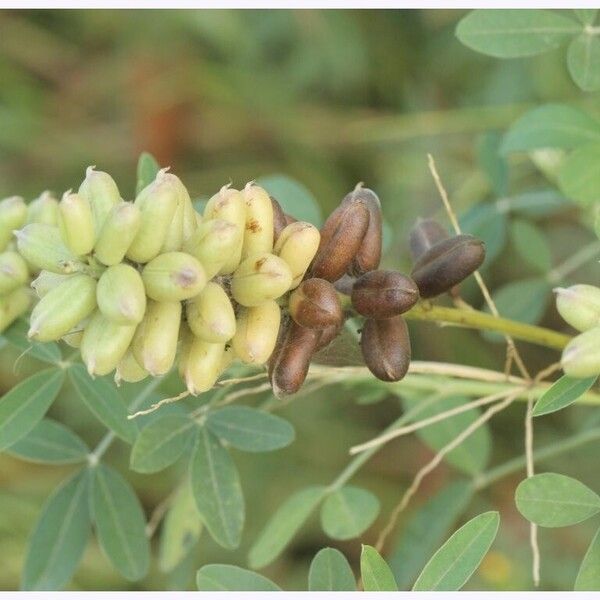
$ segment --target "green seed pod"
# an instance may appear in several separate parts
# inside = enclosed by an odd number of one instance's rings
[[[102,376],[111,373],[117,366],[125,355],[136,330],[136,325],[120,325],[115,323],[98,311],[96,311],[85,328],[80,348],[82,359],[90,376]]]
[[[202,220],[200,215],[195,210],[187,189],[183,187],[185,191],[183,204],[184,206],[183,229],[183,242],[189,239],[197,229]]]
[[[236,225],[237,236],[233,251],[219,272],[223,274],[231,274],[238,266],[241,259],[243,239],[246,222],[246,205],[242,195],[239,191],[224,185],[219,192],[210,198],[206,205],[204,212],[204,219],[222,219],[230,222]]]
[[[226,344],[224,350],[221,361],[220,372],[223,373],[229,368],[236,359],[236,354],[233,348],[230,344]]]
[[[108,268],[103,272],[98,282],[96,293],[98,306],[101,312],[114,323],[122,325],[134,325],[141,322],[146,308],[146,294],[144,284],[141,276],[137,270],[128,264],[120,264]]]
[[[196,230],[184,244],[184,251],[195,257],[204,267],[207,279],[212,279],[220,271],[236,250],[239,243],[239,230],[237,225],[221,219],[211,219],[201,223]]]
[[[4,250],[13,238],[13,231],[20,228],[24,225],[27,215],[27,208],[22,197],[16,196],[11,196],[0,201],[0,251]]]
[[[191,343],[185,365],[184,377],[188,391],[194,396],[212,389],[220,374],[225,344],[223,343],[210,343],[196,337]]]
[[[78,193],[86,199],[90,205],[93,217],[95,237],[97,238],[102,228],[107,217],[115,205],[121,201],[121,196],[117,186],[113,178],[107,173],[100,171],[96,171],[94,166],[91,166],[86,169],[86,176],[79,188]]]
[[[0,253],[0,297],[27,283],[29,276],[28,268],[26,262],[17,252],[11,251]]]
[[[350,267],[354,258],[358,254],[369,225],[369,209],[360,199],[341,203],[328,218],[322,228],[320,243],[311,271],[312,276],[324,279],[333,282],[338,280]]]
[[[257,306],[269,300],[273,300],[283,295],[289,288],[292,282],[292,273],[286,262],[273,254],[266,253],[264,254],[250,257],[243,261],[233,275],[231,282],[231,292],[234,299],[243,306]]]
[[[353,306],[360,315],[376,319],[387,319],[406,312],[415,305],[419,298],[419,291],[414,281],[398,272],[386,270],[377,270],[365,274],[358,278],[353,287],[351,298]]]
[[[239,312],[236,333],[232,340],[232,345],[236,356],[246,363],[253,364],[263,364],[267,362],[274,350],[278,336],[281,318],[281,311],[279,306],[273,299],[260,305],[248,308],[242,307]]]
[[[67,192],[63,196],[59,205],[59,227],[64,244],[75,256],[85,255],[91,252],[94,246],[95,240],[94,224],[91,207],[86,198],[79,194]]]
[[[177,207],[180,190],[176,182],[163,168],[157,175],[154,181],[141,191],[134,202],[141,212],[141,221],[136,235],[128,249],[126,255],[131,260],[141,263],[147,263],[158,255],[165,241],[169,228]]]
[[[421,297],[430,298],[437,296],[449,290],[474,272],[483,263],[485,256],[485,247],[482,241],[470,235],[462,234],[439,242],[433,246],[420,257],[414,265],[411,275],[419,290]]]
[[[252,255],[256,255],[273,251],[273,241],[274,221],[273,208],[271,199],[267,192],[261,187],[250,181],[245,187],[242,193],[246,206],[246,215],[242,249],[242,259]]]
[[[398,316],[390,319],[380,320],[368,319],[364,322],[361,335],[361,350],[366,365],[373,374],[382,381],[400,381],[408,371],[411,355],[411,349],[408,329],[402,317]]]
[[[273,217],[274,222],[273,227],[273,243],[275,244],[284,228],[288,225],[285,214],[281,206],[277,200],[272,196],[270,196],[271,202],[272,203]]]
[[[16,232],[18,251],[31,267],[34,272],[46,270],[58,273],[73,273],[84,266],[66,247],[62,241],[58,227],[44,224],[33,223],[27,225],[22,229]]]
[[[177,204],[171,221],[169,224],[163,244],[161,249],[161,253],[180,250],[183,244],[184,238],[184,223],[186,216],[186,202],[191,202],[188,192],[184,185],[178,177],[170,173],[165,173],[163,178],[169,179],[171,184],[176,191],[177,197]]]
[[[31,286],[34,290],[39,298],[43,297],[50,291],[66,280],[74,276],[74,274],[63,274],[55,273],[50,271],[42,270],[39,274],[37,278],[32,281]]]
[[[27,224],[36,223],[55,226],[58,225],[59,214],[58,201],[49,191],[44,191],[39,197],[31,202],[27,206],[27,217],[26,222]]]
[[[223,343],[228,341],[234,336],[236,329],[236,319],[232,304],[225,290],[217,283],[209,281],[200,293],[186,303],[186,315],[188,324],[194,335],[208,342],[215,343]]]
[[[132,349],[135,357],[139,364],[153,376],[164,375],[171,369],[175,360],[177,348],[177,344],[181,318],[181,303],[177,301],[171,302],[163,302],[149,301],[147,307],[146,312],[142,321],[138,326],[134,337]]]
[[[411,257],[414,262],[433,246],[438,243],[449,238],[449,235],[446,229],[436,221],[432,219],[421,219],[420,217],[410,231],[409,236],[409,245]]]
[[[98,261],[107,266],[113,266],[122,262],[131,244],[136,236],[141,223],[141,213],[139,208],[130,202],[121,201],[112,208],[101,229],[94,250],[94,256]]]
[[[124,381],[130,383],[136,383],[146,378],[150,374],[142,367],[141,367],[135,358],[131,350],[128,350],[118,364],[116,368],[114,379],[116,385],[120,386],[121,382]]]
[[[290,288],[293,289],[299,285],[309,267],[317,252],[320,240],[320,234],[317,228],[313,225],[309,223],[296,221],[286,226],[280,234],[274,247],[274,254],[280,257],[287,263],[291,270],[293,278]]]
[[[179,339],[179,346],[177,360],[177,367],[180,377],[185,381],[185,372],[187,365],[187,361],[189,357],[189,354],[192,343],[196,338],[184,320],[182,320],[180,324]]]
[[[342,320],[343,316],[341,304],[337,292],[331,283],[325,280],[316,278],[311,278],[302,282],[290,295],[288,307],[291,317],[297,324],[307,328],[320,330],[330,326],[339,324]]]
[[[21,287],[3,296],[0,296],[0,333],[13,323],[14,321],[28,310],[31,303],[31,297],[28,291],[25,287]]]
[[[142,277],[146,290],[147,295],[154,300],[167,302],[172,301],[189,299],[199,294],[206,284],[206,277],[202,266],[199,261],[189,254],[181,252],[169,252],[158,256],[151,261],[143,268]]]
[[[577,336],[567,345],[562,354],[561,363],[564,372],[567,376],[575,378],[585,378],[594,376],[600,374],[600,325],[582,333]]]
[[[555,288],[556,298],[556,306],[559,313],[568,324],[580,331],[585,331],[600,325],[600,288],[590,285],[580,284],[565,288]]]
[[[33,309],[30,319],[29,337],[41,342],[57,340],[66,334],[74,327],[92,313],[96,307],[96,280],[87,275],[77,274],[61,283],[46,294]]]

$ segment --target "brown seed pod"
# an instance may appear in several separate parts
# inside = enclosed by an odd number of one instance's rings
[[[339,334],[343,326],[345,319],[343,315],[340,322],[336,324],[331,325],[325,328],[320,331],[320,335],[315,348],[315,352],[317,352],[328,346]]]
[[[304,328],[291,321],[286,328],[275,350],[269,363],[269,377],[274,395],[279,398],[297,392],[301,387],[307,375],[311,359],[316,347],[320,334],[318,330]]]
[[[410,231],[409,236],[409,245],[411,257],[414,263],[416,261],[435,244],[449,238],[449,233],[443,226],[433,219],[422,219],[420,217]]]
[[[381,320],[367,319],[363,325],[360,344],[363,357],[368,368],[379,379],[385,381],[400,381],[405,375],[409,367],[411,355],[411,348],[408,328],[403,318],[398,316],[391,319]]]
[[[321,237],[319,249],[313,263],[312,276],[324,279],[331,282],[339,280],[349,267],[360,248],[369,224],[369,211],[365,203],[360,200],[352,200],[341,204],[333,212],[326,221],[321,230]]]
[[[357,279],[348,274],[344,274],[340,279],[334,282],[334,286],[337,291],[342,294],[349,296],[351,295],[353,287]]]
[[[286,227],[287,223],[286,216],[281,206],[277,200],[272,196],[270,196],[271,201],[273,210],[274,232],[274,238],[273,243],[275,244],[282,230]]]
[[[439,295],[449,290],[474,272],[483,262],[485,258],[485,246],[482,241],[471,235],[461,234],[437,243],[424,253],[414,265],[411,275],[417,286],[422,298],[431,298]]]
[[[419,298],[419,291],[414,281],[398,272],[387,270],[377,270],[365,274],[357,279],[352,291],[351,298],[354,308],[363,316],[376,319],[387,319],[401,314],[413,307]]]
[[[369,224],[358,251],[354,257],[349,267],[348,272],[350,275],[359,276],[367,272],[377,269],[381,260],[382,246],[382,217],[381,204],[377,195],[371,190],[363,187],[360,183],[354,191],[347,195],[342,202],[347,204],[356,201],[363,202],[369,213]]]
[[[332,284],[324,279],[311,278],[302,282],[290,295],[288,307],[291,316],[296,323],[304,327],[312,329],[323,329],[331,325],[338,325],[342,319],[342,307],[336,291]]]

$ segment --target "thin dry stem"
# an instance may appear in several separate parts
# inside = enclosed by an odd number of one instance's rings
[[[526,470],[527,478],[533,477],[534,473],[533,442],[533,411],[534,401],[530,395],[527,406],[525,421],[525,444]],[[532,554],[532,575],[535,587],[538,587],[540,582],[540,554],[537,533],[537,525],[534,523],[530,523],[530,543]]]
[[[158,402],[153,404],[150,408],[143,410],[138,411],[132,414],[127,417],[129,420],[134,419],[140,416],[146,415],[154,412],[163,406],[176,402],[189,396],[190,392],[186,390],[176,396],[168,398],[162,399]]]

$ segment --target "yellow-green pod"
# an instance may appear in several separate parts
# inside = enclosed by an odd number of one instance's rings
[[[91,208],[93,217],[95,237],[98,236],[102,228],[107,217],[115,205],[121,201],[121,196],[115,181],[108,173],[100,171],[96,171],[94,166],[91,166],[86,169],[86,176],[84,180],[81,184],[78,191],[80,195],[87,199]]]
[[[0,332],[4,331],[7,327],[11,325],[14,321],[28,310],[31,303],[31,295],[25,287],[21,287],[5,295],[0,297]]]
[[[201,222],[201,217],[195,210],[189,194],[186,188],[184,186],[185,193],[181,192],[184,198],[183,203],[184,207],[183,230],[183,238],[184,242],[192,236],[198,227],[199,221]]]
[[[231,344],[226,344],[224,350],[222,357],[220,368],[220,372],[223,373],[233,364],[237,357],[233,348]]]
[[[231,292],[234,299],[241,305],[250,307],[259,305],[269,300],[273,300],[283,295],[289,288],[292,282],[292,272],[286,262],[273,254],[266,253],[245,259],[234,273],[231,282]]]
[[[219,192],[210,198],[205,207],[204,214],[204,219],[222,219],[230,222],[236,225],[236,240],[232,253],[220,270],[221,273],[226,274],[232,273],[240,263],[242,250],[243,237],[246,221],[246,207],[244,199],[240,192],[228,186],[223,186]]]
[[[0,297],[27,283],[29,277],[29,273],[27,265],[25,261],[17,252],[11,251],[0,253]]]
[[[30,266],[32,271],[36,272],[42,270],[51,271],[55,273],[73,273],[84,266],[66,247],[63,242],[57,226],[34,223],[27,225],[16,233],[18,251]]]
[[[174,363],[176,355],[178,337],[181,319],[181,302],[163,302],[149,301],[144,318],[137,328],[132,347],[134,355],[139,364],[152,375],[156,376],[165,374],[170,370]]]
[[[46,294],[33,309],[30,319],[29,337],[41,342],[57,340],[66,334],[74,327],[92,313],[96,307],[96,280],[87,275],[77,274],[61,283]]]
[[[236,333],[232,340],[232,346],[236,354],[243,362],[253,364],[265,364],[273,352],[277,341],[281,318],[281,309],[275,301],[271,300],[258,306],[247,308],[243,307],[238,314],[237,327]]]
[[[163,244],[161,248],[161,253],[180,250],[182,246],[184,237],[183,232],[185,209],[184,202],[187,191],[179,178],[170,173],[165,173],[165,178],[171,178],[173,186],[177,192],[177,198],[175,211],[167,229]]]
[[[0,201],[0,251],[5,249],[13,238],[13,231],[22,227],[26,221],[27,213],[27,207],[23,199],[18,196],[11,196]]]
[[[51,271],[42,270],[36,278],[31,282],[31,286],[34,290],[38,298],[42,298],[51,290],[74,275],[75,274],[65,274],[55,273]]]
[[[320,241],[320,234],[318,229],[310,223],[300,221],[289,224],[284,228],[276,242],[274,248],[274,253],[285,261],[289,266],[293,276],[293,280],[290,288],[293,289],[299,285],[317,252]]]
[[[179,301],[194,297],[203,289],[206,283],[205,271],[199,261],[189,254],[181,252],[170,252],[159,255],[147,264],[142,271],[142,277],[147,295],[152,299],[158,301]]]
[[[193,334],[185,321],[182,320],[179,333],[179,346],[177,360],[177,366],[180,377],[185,381],[185,371],[190,350],[192,343],[195,338],[194,334]]]
[[[141,222],[141,213],[139,208],[130,202],[121,201],[113,207],[106,218],[98,236],[94,250],[94,256],[98,261],[107,266],[112,266],[122,262],[139,229]]]
[[[223,267],[235,251],[239,241],[239,233],[238,226],[228,221],[221,219],[211,219],[201,223],[196,230],[184,244],[184,251],[190,254],[200,261],[204,268],[207,279],[212,279]]]
[[[177,208],[179,192],[178,186],[163,168],[157,175],[154,181],[141,191],[134,202],[141,212],[141,221],[136,235],[127,251],[127,257],[135,262],[147,263],[158,255],[165,241],[170,224]]]
[[[272,252],[273,248],[274,224],[274,217],[272,201],[268,193],[261,187],[250,181],[245,187],[242,193],[246,206],[246,218],[242,249],[242,259],[252,255],[261,254],[267,252]]]
[[[114,380],[118,387],[122,381],[130,383],[136,383],[146,378],[149,374],[136,360],[131,350],[128,350],[119,363],[116,368]]]
[[[123,325],[134,325],[140,323],[143,318],[146,307],[146,294],[144,284],[138,271],[130,265],[124,263],[106,268],[98,282],[96,293],[98,306],[103,315],[115,323]]]
[[[65,343],[71,347],[76,348],[80,348],[83,337],[84,331],[90,320],[89,318],[85,318],[82,322],[77,324],[77,325],[61,338]]]
[[[64,244],[75,256],[85,255],[91,252],[94,246],[95,240],[94,224],[91,207],[87,199],[79,194],[67,192],[63,196],[59,204],[59,227]]]
[[[58,201],[49,191],[44,191],[39,197],[28,204],[27,209],[27,214],[26,223],[36,223],[48,225],[57,225],[59,212]]]
[[[221,367],[225,345],[222,343],[210,343],[196,337],[192,342],[189,349],[189,353],[185,362],[185,380],[188,391],[193,395],[197,395],[213,388],[221,372]]]
[[[570,341],[563,351],[561,360],[561,364],[564,372],[567,376],[575,378],[582,378],[593,377],[600,374],[600,326],[597,326],[578,335]]]
[[[82,359],[91,377],[107,375],[115,369],[127,351],[136,330],[136,325],[118,325],[103,315],[100,311],[96,311],[85,328],[80,348]]]
[[[187,323],[194,334],[205,341],[213,343],[226,342],[234,336],[236,329],[236,319],[232,304],[225,290],[217,283],[209,281],[199,295],[189,300],[186,304],[186,311]]]

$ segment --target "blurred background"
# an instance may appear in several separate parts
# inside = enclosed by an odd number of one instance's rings
[[[562,59],[552,52],[532,59],[500,61],[473,52],[457,42],[453,30],[464,12],[451,10],[343,11],[48,11],[0,11],[0,197],[19,193],[30,200],[47,189],[58,193],[78,187],[89,164],[113,174],[125,199],[134,196],[137,155],[146,149],[183,179],[195,198],[214,194],[226,182],[242,187],[248,180],[282,174],[302,183],[326,215],[359,180],[379,193],[388,225],[385,265],[408,271],[407,233],[417,216],[444,216],[427,165],[427,153],[433,154],[456,209],[493,248],[483,273],[494,291],[516,280],[531,284],[515,316],[567,331],[552,307],[550,289],[556,282],[522,259],[511,244],[514,220],[526,221],[547,239],[552,268],[595,239],[574,207],[555,194],[552,210],[507,213],[501,201],[534,189],[552,193],[553,186],[524,155],[503,164],[493,152],[496,137],[526,110],[543,102],[572,102],[598,113],[598,96],[584,96],[570,80]],[[235,454],[246,493],[249,515],[242,548],[235,553],[219,550],[205,534],[180,568],[165,574],[156,569],[142,583],[128,584],[111,568],[95,543],[90,544],[71,589],[185,589],[192,586],[195,569],[208,562],[244,563],[246,551],[276,506],[302,485],[330,482],[348,461],[347,448],[376,434],[401,412],[398,399],[381,394],[367,407],[359,389],[325,389],[293,402],[281,412],[297,426],[297,442],[284,451],[258,456]],[[70,468],[36,466],[2,454],[0,458],[0,589],[17,589],[27,541],[44,500]],[[502,511],[503,525],[493,551],[468,586],[472,589],[529,589],[528,527],[513,505],[513,492],[523,473],[516,473],[481,492],[464,513],[471,516],[491,507]],[[373,543],[389,512],[419,467],[433,454],[414,436],[387,445],[354,480],[379,495],[382,515],[361,541]],[[473,332],[411,322],[414,357],[503,369],[504,347]],[[569,590],[596,523],[590,522],[564,530],[541,530],[543,588]],[[315,517],[278,561],[264,571],[285,589],[305,589],[309,561],[320,547],[335,544],[356,567],[360,551],[359,540],[341,543],[326,539]],[[109,459],[135,484],[148,515],[179,482],[180,466],[152,477],[127,471],[128,449],[116,443]],[[492,421],[492,465],[521,454],[523,407],[520,403]],[[93,445],[104,431],[67,388],[51,413]],[[598,491],[597,446],[589,445],[542,467],[578,477]],[[536,423],[539,443],[560,438],[592,415],[592,409],[572,408]],[[0,351],[0,392],[39,367],[27,356],[12,368],[19,352],[4,346]],[[442,485],[461,477],[451,466],[443,466],[427,480],[404,520]],[[561,275],[561,283],[598,282],[598,265],[591,261]],[[533,371],[557,359],[555,352],[522,345]],[[462,292],[479,307],[481,299],[469,283]],[[497,169],[508,169],[507,184],[497,185]],[[506,294],[505,304],[514,304],[515,290]]]

